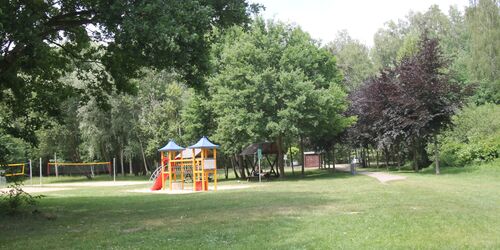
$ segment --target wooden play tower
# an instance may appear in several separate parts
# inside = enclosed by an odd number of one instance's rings
[[[196,144],[190,146],[186,149],[178,145],[171,139],[168,144],[159,150],[161,154],[161,168],[162,188],[164,191],[166,182],[168,179],[168,187],[171,192],[175,183],[176,185],[176,189],[184,190],[184,185],[186,176],[190,175],[193,182],[193,191],[208,191],[208,178],[211,173],[213,176],[213,187],[215,192],[217,189],[217,167],[216,163],[217,151],[218,146],[209,141],[206,137],[202,137]]]

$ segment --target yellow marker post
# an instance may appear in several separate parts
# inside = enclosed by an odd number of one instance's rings
[[[171,158],[172,152],[169,151],[168,154],[169,159],[168,163],[169,167],[169,190],[172,191],[172,173],[173,175],[172,170],[172,156]]]
[[[217,174],[217,152],[216,148],[213,149],[214,163],[214,191],[217,191],[217,181],[218,177]]]
[[[162,183],[162,190],[166,189],[165,188],[165,184],[164,171],[164,154],[165,153],[161,152],[161,171],[160,175],[161,173]]]

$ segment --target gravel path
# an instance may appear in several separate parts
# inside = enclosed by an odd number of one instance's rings
[[[359,168],[357,168],[357,173],[375,178],[384,184],[390,181],[403,180],[404,180],[408,177],[405,176],[397,175],[381,172],[359,171]],[[337,164],[336,166],[336,170],[347,172],[350,172],[350,165],[348,164]]]

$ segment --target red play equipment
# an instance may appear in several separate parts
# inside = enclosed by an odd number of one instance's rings
[[[152,191],[161,190],[162,188],[162,179],[160,175],[158,178],[157,177],[153,186],[151,188]],[[164,173],[164,178],[168,178],[168,173]]]
[[[152,191],[161,190],[162,188],[162,182],[161,173],[160,176],[157,177],[154,184],[151,188]],[[168,158],[164,158],[163,161],[163,163],[164,165],[168,165]],[[166,173],[164,173],[164,178],[168,178],[168,174]]]

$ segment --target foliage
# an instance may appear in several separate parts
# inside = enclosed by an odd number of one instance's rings
[[[417,42],[420,34],[426,32],[430,38],[436,38],[440,40],[440,46],[445,57],[451,60],[447,68],[458,83],[469,85],[478,85],[476,93],[472,100],[477,103],[493,102],[498,103],[500,92],[498,78],[500,61],[498,54],[500,50],[500,3],[496,0],[481,0],[471,2],[470,6],[466,8],[465,13],[460,12],[456,7],[451,7],[447,16],[435,5],[431,6],[426,12],[410,12],[405,19],[387,22],[384,27],[378,30],[374,37],[374,46],[370,52],[376,67],[380,69],[395,66],[403,57],[413,55],[417,50]]]
[[[369,52],[368,48],[357,40],[351,38],[346,30],[344,30],[339,32],[333,42],[327,45],[327,47],[335,56],[337,60],[337,64],[344,78],[344,82],[348,91],[351,91],[359,87],[367,79],[375,74],[375,68],[369,56]]]
[[[221,39],[221,43],[214,47],[214,58],[215,74],[208,80],[212,106],[214,107],[214,115],[217,126],[214,137],[222,146],[225,152],[232,154],[239,152],[243,147],[255,142],[264,141],[276,141],[282,158],[284,140],[302,135],[306,137],[316,135],[330,138],[350,124],[341,114],[347,107],[345,94],[339,84],[340,78],[335,59],[326,49],[322,49],[309,35],[298,28],[270,21],[267,23],[258,17],[247,32],[238,27],[229,30]]]
[[[22,189],[22,182],[19,180],[14,180],[13,183],[8,185],[7,190],[3,191],[2,189],[0,192],[0,207],[2,211],[9,215],[17,214],[27,209],[33,210],[38,205],[38,200],[44,197],[43,195],[32,195],[28,193]]]
[[[380,69],[393,66],[395,62],[399,49],[403,42],[402,37],[403,35],[401,30],[404,28],[392,21],[390,21],[385,24],[385,27],[380,29],[375,33],[374,38],[374,46],[370,52],[375,64],[376,68],[380,70]]]
[[[55,116],[59,114],[58,104],[69,96],[85,93],[87,98],[92,96],[100,100],[114,90],[131,92],[134,86],[129,80],[140,77],[143,66],[158,69],[175,69],[193,86],[200,86],[203,76],[208,72],[208,53],[210,41],[210,34],[214,27],[226,27],[236,24],[241,24],[249,21],[249,11],[258,11],[260,6],[254,5],[250,7],[244,0],[220,1],[213,0],[197,1],[193,0],[185,1],[101,1],[88,0],[76,1],[12,1],[2,0],[0,15],[0,105],[5,105],[7,112],[1,114],[11,120],[22,119],[23,126],[15,127],[8,123],[1,123],[0,127],[10,134],[36,143],[34,131],[42,125],[44,116]],[[75,88],[64,83],[61,78],[75,71],[75,76],[84,83],[83,88]]]
[[[446,62],[441,53],[436,39],[431,39],[424,35],[418,43],[418,52],[413,56],[403,58],[395,68],[388,68],[381,72],[380,76],[374,78],[357,92],[352,95],[353,106],[352,110],[359,118],[357,126],[351,132],[355,141],[363,145],[374,143],[373,138],[380,148],[394,145],[399,146],[400,142],[405,142],[411,151],[416,170],[427,165],[427,158],[424,150],[427,143],[442,129],[450,124],[452,115],[460,107],[464,92],[459,86],[450,81],[449,76],[443,71],[446,67]]]
[[[20,139],[7,134],[0,130],[0,164],[5,163],[21,162],[25,161],[29,152],[31,148],[29,144],[24,141]]]
[[[500,12],[500,1],[496,0],[480,0],[470,6],[466,11],[465,18],[467,30],[470,36],[470,40],[469,45],[470,49],[469,60],[467,60],[467,68],[470,73],[471,80],[481,83],[481,91],[478,96],[478,102],[491,101],[489,102],[500,103]]]
[[[478,106],[474,105],[466,107],[453,117],[453,127],[440,135],[439,142],[441,149],[440,161],[446,166],[464,166],[471,163],[490,161],[496,158],[500,157],[500,105],[496,104],[486,104]]]
[[[213,118],[214,116],[212,108],[210,104],[209,98],[197,93],[189,93],[190,99],[186,101],[187,105],[183,105],[181,112],[181,121],[183,133],[181,142],[185,142],[185,144],[193,144],[203,136],[212,135],[216,126],[215,122]]]

